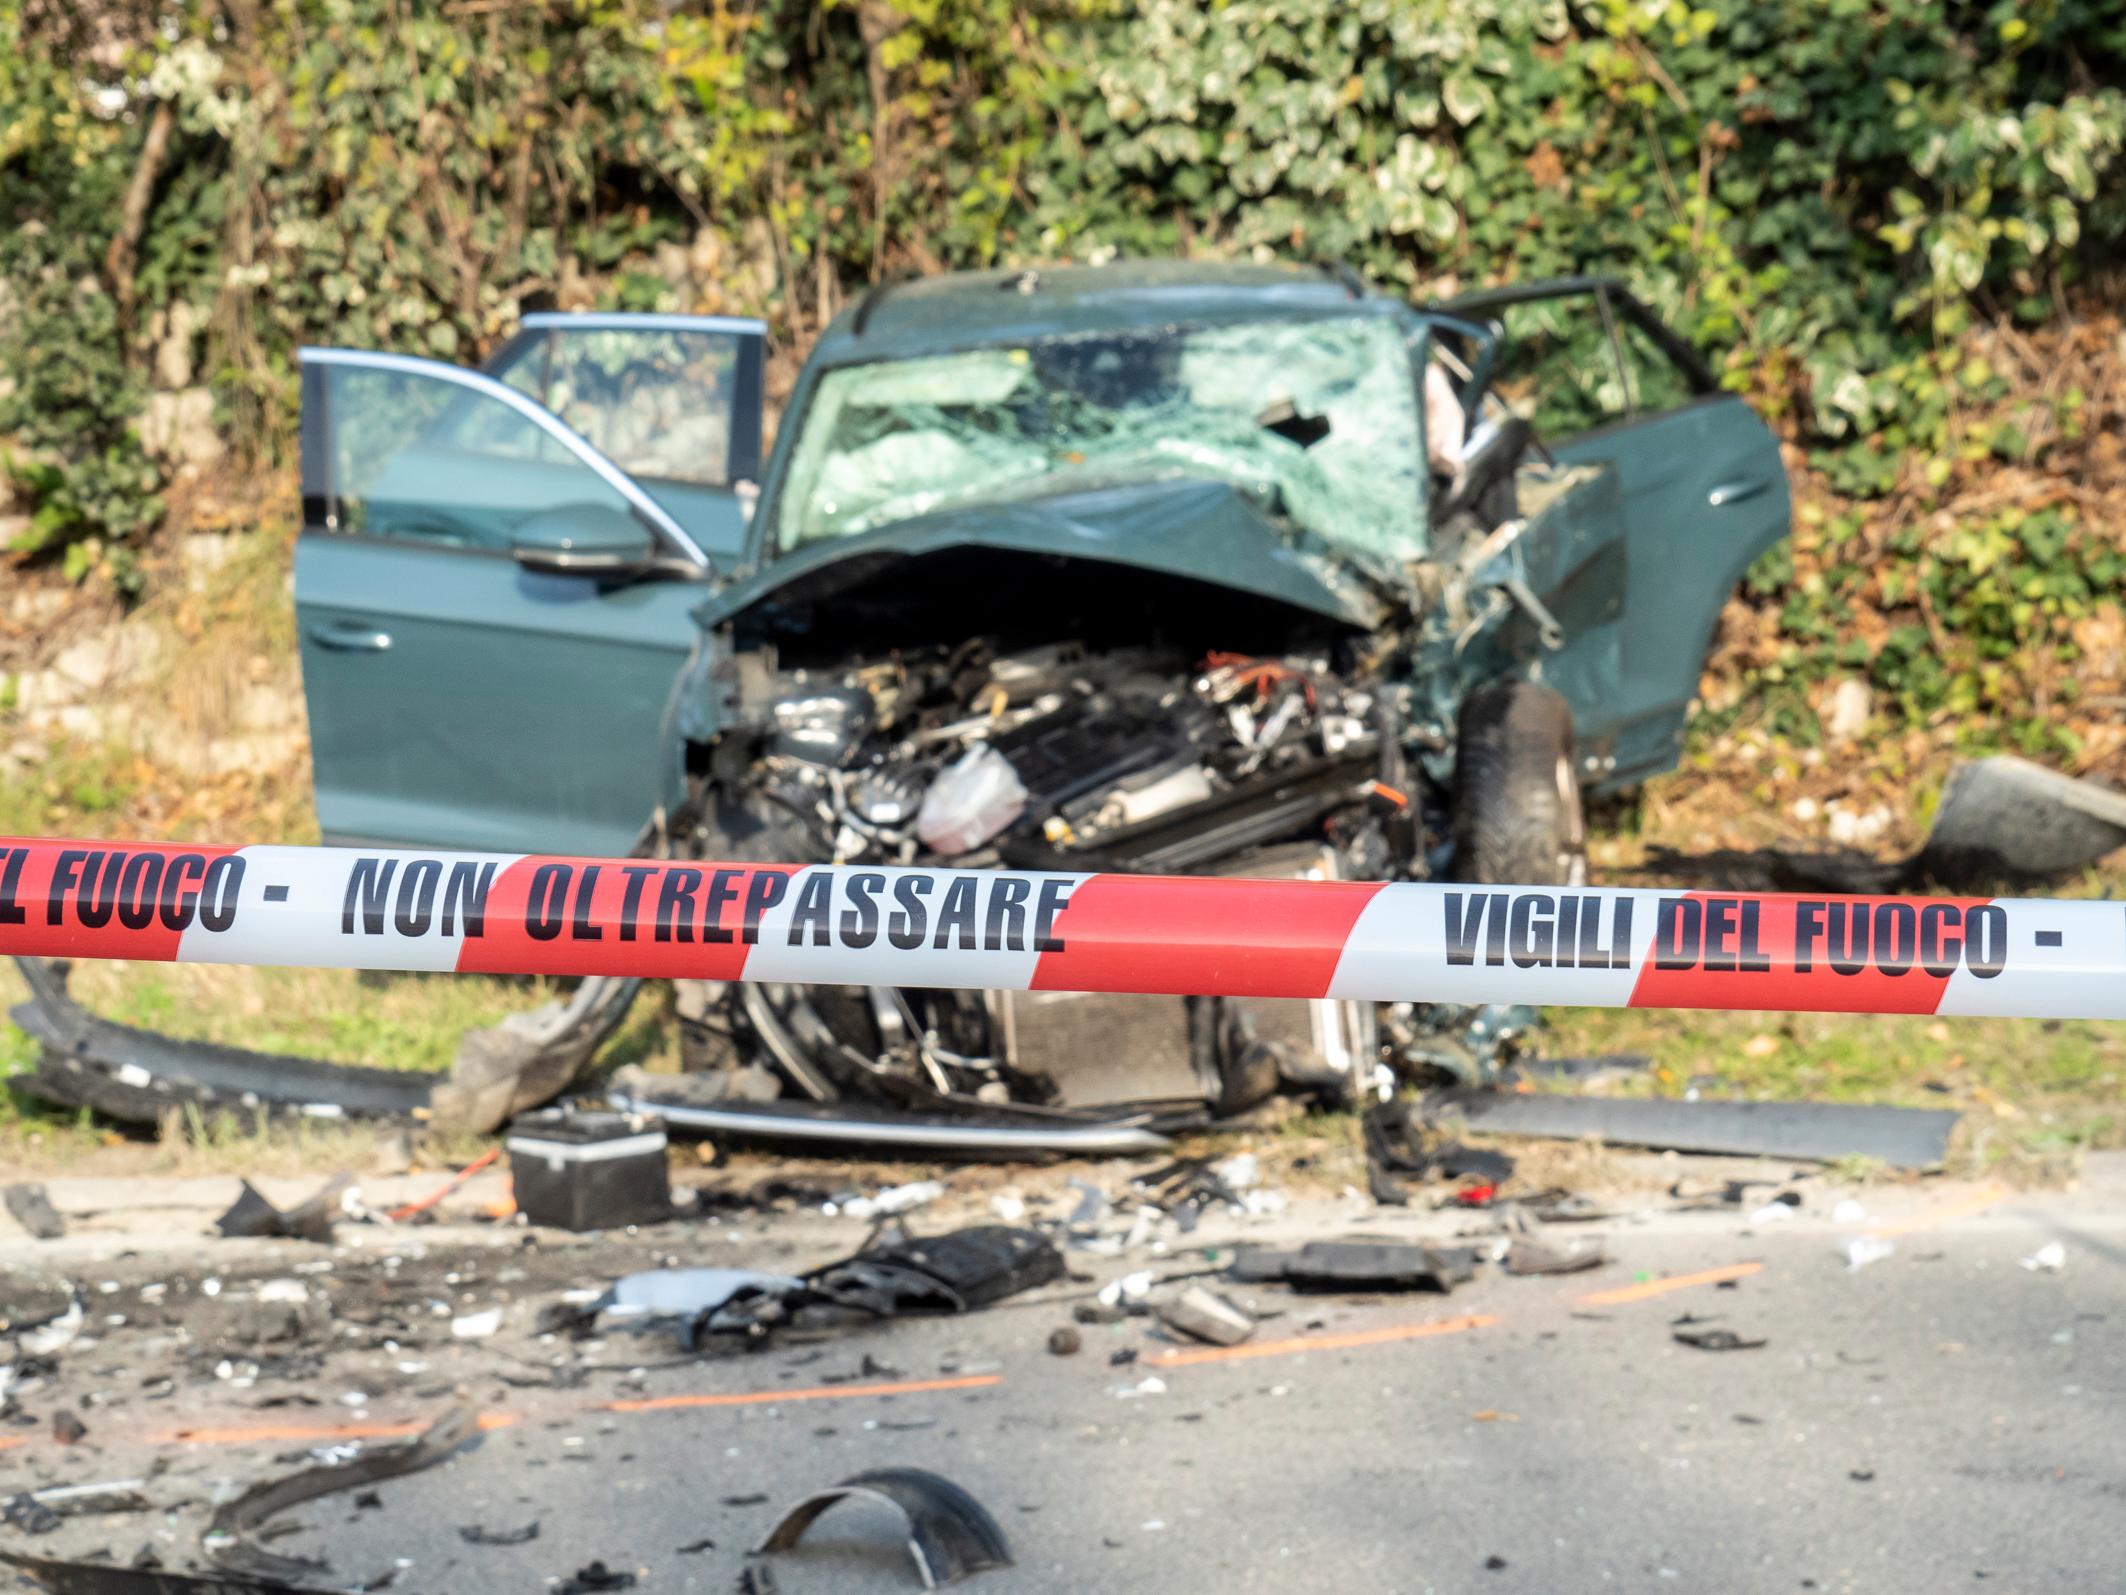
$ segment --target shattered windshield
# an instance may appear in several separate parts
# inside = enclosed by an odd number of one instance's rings
[[[786,552],[942,509],[1123,484],[1189,478],[1223,480],[1252,495],[1271,514],[1363,555],[1400,559],[1422,552],[1422,446],[1410,363],[1398,325],[1385,317],[1347,317],[1092,333],[837,369],[824,375],[803,425],[778,516],[777,541]]]

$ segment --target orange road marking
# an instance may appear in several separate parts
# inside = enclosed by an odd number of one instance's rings
[[[1167,1367],[1274,1356],[1306,1352],[1340,1350],[1464,1332],[1498,1323],[1493,1315],[1472,1315],[1457,1318],[1339,1334],[1301,1337],[1224,1347],[1211,1347],[1160,1352],[1140,1358],[1140,1364]]]
[[[989,1374],[940,1379],[875,1384],[816,1387],[771,1391],[686,1395],[618,1400],[602,1404],[597,1410],[620,1412],[643,1412],[922,1393],[991,1387],[1003,1383],[1002,1375]]]
[[[433,1419],[391,1423],[320,1425],[266,1425],[231,1427],[178,1429],[153,1437],[154,1444],[235,1445],[276,1442],[411,1438],[427,1431]],[[504,1412],[490,1412],[479,1414],[475,1426],[484,1433],[508,1427],[522,1421],[517,1415]]]
[[[2008,1187],[1997,1182],[1988,1185],[1969,1196],[1930,1212],[1924,1212],[1908,1220],[1875,1226],[1866,1232],[1870,1237],[1889,1239],[1922,1231],[1988,1209],[2007,1199],[2012,1193]]]
[[[1597,1306],[1622,1305],[1659,1297],[1679,1290],[1744,1278],[1759,1273],[1764,1265],[1758,1262],[1748,1262],[1637,1283],[1629,1286],[1583,1295],[1575,1299],[1579,1304]]]

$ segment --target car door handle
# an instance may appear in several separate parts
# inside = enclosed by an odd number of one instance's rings
[[[385,652],[392,646],[392,634],[373,625],[345,621],[326,623],[310,627],[308,633],[312,640],[327,649],[346,652]]]
[[[1754,476],[1721,483],[1713,487],[1708,494],[1708,502],[1713,507],[1720,507],[1745,501],[1769,491],[1772,483],[1766,476]]]

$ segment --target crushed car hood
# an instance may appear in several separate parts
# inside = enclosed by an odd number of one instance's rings
[[[974,548],[1102,561],[1207,582],[1297,606],[1362,629],[1375,629],[1388,612],[1376,588],[1355,564],[1305,547],[1233,487],[1218,481],[1182,480],[1111,487],[958,508],[904,520],[797,552],[731,584],[695,613],[712,626],[757,606],[781,602],[815,602],[876,576],[896,561],[951,549]]]

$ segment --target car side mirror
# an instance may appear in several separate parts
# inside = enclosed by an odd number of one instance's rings
[[[652,532],[630,513],[602,505],[575,505],[542,512],[519,524],[512,533],[510,554],[522,567],[541,573],[610,578],[640,574],[654,565],[658,551]]]

